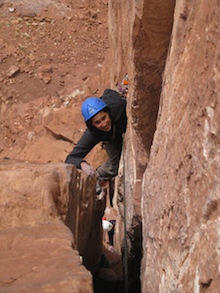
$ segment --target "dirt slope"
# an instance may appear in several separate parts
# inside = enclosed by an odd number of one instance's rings
[[[84,125],[77,111],[83,99],[89,95],[101,95],[99,82],[102,66],[108,46],[107,15],[107,1],[101,0],[92,1],[88,0],[82,1],[78,0],[70,1],[66,0],[58,1],[49,0],[45,1],[41,0],[33,1],[29,0],[7,1],[0,0],[0,158],[9,157],[13,159],[46,162],[63,160],[78,138],[80,133],[74,139],[72,134],[83,131]],[[59,132],[55,131],[59,125]],[[70,134],[63,133],[68,130]],[[70,115],[71,121],[67,120]]]

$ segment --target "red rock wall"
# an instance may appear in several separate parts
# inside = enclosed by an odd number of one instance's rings
[[[200,3],[196,1],[144,1],[109,1],[110,49],[110,63],[117,65],[110,68],[110,78],[113,84],[127,72],[130,79],[128,99],[128,128],[126,134],[124,148],[124,157],[118,182],[118,208],[124,219],[123,192],[125,192],[127,238],[128,242],[128,261],[130,266],[129,281],[136,278],[134,274],[135,263],[140,259],[141,244],[143,244],[143,255],[141,269],[142,292],[217,292],[220,287],[218,267],[219,251],[219,225],[218,221],[220,192],[219,187],[219,136],[220,124],[219,115],[220,111],[219,98],[219,2],[213,0]],[[123,237],[119,236],[117,241],[123,244]],[[143,243],[141,239],[141,225],[142,223]]]
[[[10,28],[9,32],[14,32],[19,22],[26,27],[40,28],[48,22],[57,23],[57,30],[52,29],[48,31],[52,37],[45,40],[56,45],[57,31],[61,32],[62,37],[59,66],[53,64],[54,71],[49,80],[46,75],[41,84],[38,79],[46,68],[40,67],[40,76],[32,71],[44,56],[44,46],[39,58],[27,60],[23,58],[22,48],[16,38],[16,51],[8,42],[14,38],[12,33],[3,47],[4,66],[2,80],[5,86],[2,92],[1,111],[3,119],[0,146],[1,155],[16,159],[43,162],[62,162],[83,129],[75,110],[85,95],[101,92],[105,87],[113,87],[127,72],[130,80],[128,98],[128,123],[120,172],[117,182],[118,187],[114,199],[120,213],[116,228],[116,250],[120,252],[124,242],[123,228],[124,216],[127,230],[129,288],[131,292],[139,292],[140,262],[142,258],[141,273],[142,292],[215,292],[219,285],[218,273],[219,241],[219,105],[219,4],[218,0],[202,1],[176,1],[150,0],[126,0],[118,1],[108,0],[109,51],[102,68],[101,85],[98,87],[100,68],[107,45],[105,37],[106,26],[105,17],[100,17],[98,9],[86,9],[93,3],[78,3],[74,1],[65,18],[48,16],[46,12],[39,18],[28,20],[16,14],[9,20],[9,1],[2,5],[2,23]],[[33,292],[33,280],[37,280],[46,290],[50,290],[55,279],[58,292],[62,286],[80,288],[84,285],[91,291],[91,276],[80,263],[72,235],[63,222],[68,225],[74,234],[77,248],[84,257],[85,264],[92,271],[96,271],[100,257],[100,220],[103,207],[101,202],[94,202],[88,181],[73,169],[67,172],[54,166],[14,167],[1,169],[0,236],[4,245],[1,252],[1,288],[22,288],[28,284]],[[28,85],[23,93],[9,90],[12,85],[14,90],[20,83],[19,74],[11,80],[5,73],[13,62],[10,56],[20,62],[22,73],[26,72],[24,80]],[[75,32],[80,33],[79,51],[74,51],[69,36],[75,36]],[[105,10],[108,3],[104,1],[92,1]],[[75,133],[67,127],[77,123],[79,130]],[[91,50],[94,44],[93,37],[99,44],[97,49]],[[33,95],[34,102],[31,107],[28,97]],[[65,64],[68,59],[69,68],[59,67]],[[59,94],[55,97],[50,93],[51,89]],[[88,49],[88,56],[84,50],[84,41]],[[37,86],[31,87],[37,76]],[[45,92],[35,90],[47,87]],[[22,263],[16,268],[21,255]],[[63,48],[71,48],[61,54]],[[18,30],[21,37],[27,37]],[[75,13],[76,6],[81,10]],[[90,21],[85,23],[87,15]],[[1,45],[5,42],[2,36]],[[65,83],[65,91],[61,89]],[[84,234],[85,226],[88,234]],[[93,154],[90,161],[94,162]]]
[[[218,1],[190,1],[177,1],[174,17],[174,24],[169,53],[164,74],[159,116],[148,166],[144,175],[142,204],[143,222],[143,242],[144,254],[142,264],[142,292],[218,292],[220,287],[219,272],[219,228],[220,174],[219,139],[220,135],[219,68],[219,54],[220,44],[219,39],[220,9]]]
[[[93,292],[93,280],[90,271],[95,274],[99,268],[102,252],[102,236],[101,219],[104,208],[104,201],[95,197],[95,183],[68,164],[39,164],[17,163],[13,161],[4,160],[0,162],[0,243],[0,292],[83,292]]]
[[[128,261],[129,287],[132,292],[138,292],[140,262],[142,255],[142,221],[141,217],[142,177],[149,158],[150,149],[155,129],[162,81],[162,73],[164,69],[171,34],[175,1],[113,1],[109,0],[109,31],[110,49],[109,60],[111,64],[115,64],[115,66],[107,66],[110,71],[110,79],[113,85],[122,78],[126,72],[129,76],[129,91],[127,99],[128,127],[126,132],[124,148],[124,156],[121,161],[123,166],[118,181],[118,208],[121,216],[126,218],[128,253]],[[117,247],[123,246],[123,236],[120,234],[117,239],[119,243]],[[115,227],[119,231],[123,230],[123,221],[118,218],[119,227]],[[121,201],[126,205],[126,212],[124,215],[124,207]],[[124,192],[126,197],[121,196]],[[123,178],[123,171],[126,176]],[[125,182],[125,189],[122,188]]]

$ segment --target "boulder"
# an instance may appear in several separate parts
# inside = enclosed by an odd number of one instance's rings
[[[2,160],[0,166],[0,183],[1,187],[0,206],[0,240],[2,244],[0,248],[1,261],[0,266],[0,291],[7,292],[47,292],[51,290],[55,292],[80,292],[81,288],[85,288],[85,292],[93,292],[92,283],[92,274],[96,274],[100,264],[102,252],[102,235],[101,220],[105,205],[105,198],[97,198],[95,194],[95,182],[79,172],[75,167],[65,164],[38,164],[20,163],[9,160]]]

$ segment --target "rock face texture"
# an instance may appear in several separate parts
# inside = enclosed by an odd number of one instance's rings
[[[199,3],[195,1],[190,4],[186,1],[177,1],[174,17],[174,23],[170,48],[163,79],[163,85],[157,127],[155,134],[148,166],[144,175],[142,204],[143,218],[143,241],[144,254],[142,264],[142,285],[143,292],[218,292],[220,287],[219,270],[219,243],[220,157],[219,149],[220,121],[219,83],[220,79],[219,64],[219,52],[220,46],[219,39],[220,7],[216,1],[204,2]]]
[[[0,80],[0,149],[1,157],[33,162],[20,164],[12,160],[0,166],[0,184],[1,188],[0,207],[0,244],[0,291],[7,292],[46,292],[54,290],[58,292],[92,292],[92,281],[91,274],[98,271],[102,250],[102,234],[100,221],[104,208],[104,201],[93,198],[94,183],[70,166],[61,163],[80,137],[85,127],[79,110],[82,100],[89,95],[101,95],[105,87],[115,88],[116,83],[127,73],[129,77],[129,91],[127,97],[128,123],[113,202],[117,214],[114,243],[115,251],[123,254],[125,278],[129,292],[168,292],[219,292],[219,238],[220,165],[220,109],[219,94],[220,74],[219,69],[220,5],[218,0],[201,1],[127,0],[44,1],[25,1],[0,1],[1,16],[0,61],[1,65]],[[88,157],[88,161],[96,168],[104,158],[104,153],[99,145]],[[79,255],[83,257],[82,264]]]
[[[0,183],[1,187],[0,206],[0,237],[1,241],[0,254],[1,258],[0,267],[0,292],[80,292],[89,292],[93,292],[93,284],[91,271],[94,275],[99,268],[102,252],[102,238],[101,219],[104,208],[103,200],[98,200],[94,193],[95,189],[93,181],[77,171],[72,166],[63,164],[37,165],[24,163],[20,164],[14,162],[13,164],[0,164]]]
[[[111,62],[118,65],[116,69],[112,67],[110,73],[113,83],[120,78],[128,71],[129,83],[128,104],[127,108],[128,116],[128,127],[126,132],[122,162],[123,167],[118,182],[118,201],[119,211],[126,223],[128,258],[128,272],[129,286],[130,290],[134,292],[140,289],[140,263],[142,256],[142,216],[141,209],[142,187],[142,177],[148,161],[150,153],[150,149],[156,125],[162,81],[162,73],[164,69],[172,28],[175,1],[109,1],[110,45],[110,52]],[[123,246],[123,237],[119,236],[117,240]],[[119,218],[118,222],[121,227],[119,230],[123,229],[123,223]],[[126,211],[124,211],[124,205],[126,205]]]
[[[126,222],[128,253],[128,278],[132,289],[132,284],[137,287],[138,277],[133,269],[142,256],[141,273],[141,287],[143,292],[218,292],[220,287],[218,266],[219,260],[219,182],[220,178],[219,135],[220,126],[219,83],[219,5],[217,1],[199,3],[183,1],[149,1],[109,1],[110,15],[110,34],[111,58],[119,65],[116,69],[112,68],[110,76],[114,81],[125,71],[129,74],[130,80],[128,99],[128,109],[129,123],[124,146],[124,167],[118,181],[118,204],[120,213]],[[119,237],[118,242],[123,243],[123,238]]]
[[[0,250],[1,261],[0,270],[0,292],[80,292],[82,286],[84,286],[86,292],[93,292],[92,285],[92,276],[81,263],[79,253],[73,249],[73,238],[71,233],[64,225],[54,224],[43,224],[41,225],[10,228],[0,232],[1,249]]]

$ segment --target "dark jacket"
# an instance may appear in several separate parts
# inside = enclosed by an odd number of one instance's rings
[[[116,91],[107,88],[104,92],[102,97],[100,97],[107,105],[110,110],[110,115],[112,123],[112,130],[108,133],[98,130],[93,131],[87,128],[81,138],[76,145],[70,154],[66,157],[65,163],[72,164],[79,168],[81,163],[86,155],[88,154],[95,145],[102,141],[111,141],[113,137],[118,136],[122,136],[126,129],[127,124],[126,107],[126,100],[119,95]]]

